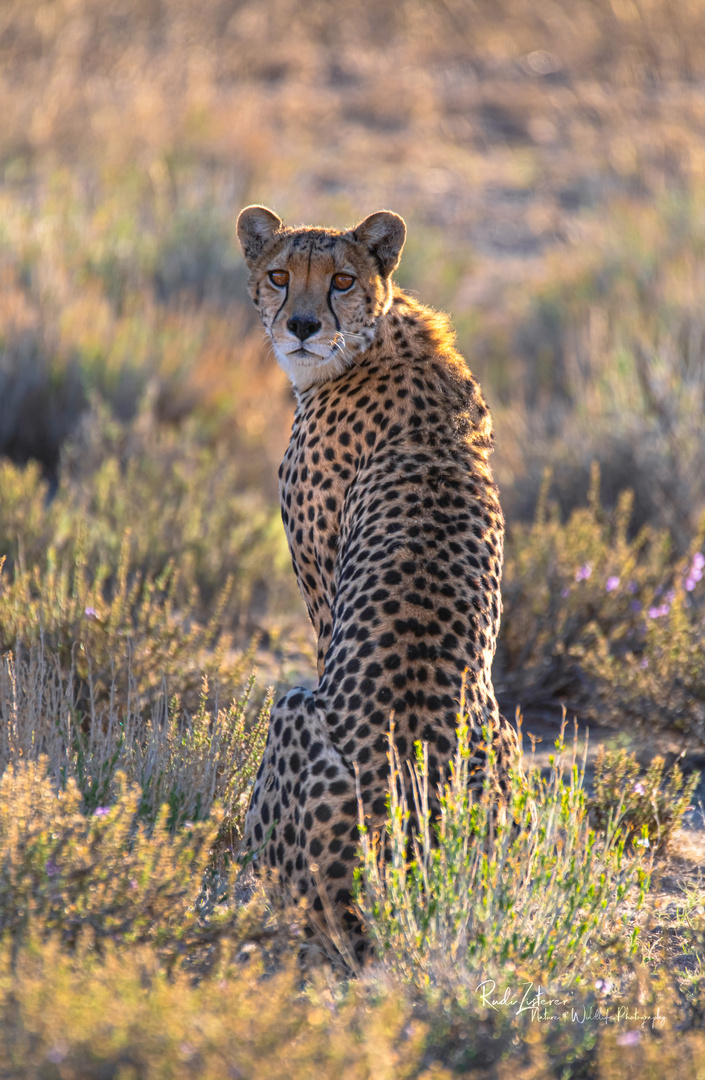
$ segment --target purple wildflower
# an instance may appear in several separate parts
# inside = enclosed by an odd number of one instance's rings
[[[590,563],[586,563],[576,571],[575,577],[576,583],[587,579],[591,577],[592,572],[592,568]]]
[[[670,611],[670,603],[665,602],[658,606],[653,606],[648,609],[648,614],[651,619],[656,619],[668,615]]]
[[[67,1044],[61,1041],[50,1048],[46,1055],[46,1060],[53,1064],[59,1064],[66,1058],[69,1048]]]
[[[49,859],[46,863],[45,869],[48,876],[52,877],[56,876],[59,872],[59,868],[57,864],[53,859]]]
[[[649,663],[648,658],[644,657],[640,662],[640,668],[644,669],[648,669]]]
[[[606,587],[606,591],[609,592],[615,591],[619,586],[620,582],[620,578],[617,576],[611,576],[607,578]]]
[[[634,1030],[632,1031],[626,1032],[618,1036],[616,1040],[617,1044],[621,1046],[633,1046],[638,1044],[641,1039],[641,1032]]]
[[[104,817],[109,814],[110,808],[105,806],[103,807],[97,807],[92,816],[97,817]]]
[[[645,794],[645,789],[644,784],[640,781],[634,784],[633,793],[641,796]]]
[[[94,607],[90,606],[86,607],[84,613],[86,618],[93,620],[98,620],[98,612]]]
[[[703,575],[705,568],[705,556],[700,552],[696,552],[693,556],[691,566],[687,573],[684,585],[686,591],[693,591],[695,585],[703,579]]]

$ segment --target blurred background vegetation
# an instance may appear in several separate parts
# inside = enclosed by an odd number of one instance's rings
[[[218,623],[221,681],[230,694],[226,661],[256,636],[269,681],[312,680],[309,631],[291,573],[278,513],[276,470],[290,431],[294,397],[267,348],[245,292],[246,276],[232,228],[239,208],[253,200],[270,204],[288,221],[344,226],[385,205],[403,214],[410,226],[399,282],[453,316],[462,350],[485,388],[497,423],[495,469],[509,526],[504,628],[496,675],[508,708],[563,700],[594,719],[645,720],[699,737],[705,729],[702,678],[702,542],[705,500],[705,314],[705,109],[699,72],[705,53],[705,16],[698,0],[587,0],[571,3],[364,0],[349,8],[328,0],[206,0],[6,1],[0,11],[0,437],[5,599],[15,613],[0,624],[5,649],[28,637],[19,596],[34,596],[31,637],[51,623],[67,649],[86,632],[84,612],[111,603],[122,550],[128,586],[166,575],[179,618]],[[96,594],[69,617],[58,593],[77,595],[77,566]],[[201,691],[198,671],[185,680],[180,659],[170,692]],[[682,646],[658,665],[652,630]],[[600,467],[590,526],[585,516],[591,472]],[[55,576],[54,599],[43,598],[48,554]],[[687,668],[683,699],[665,704]],[[545,517],[531,530],[541,490]],[[166,672],[151,660],[153,688]],[[675,635],[674,609],[689,626]]]
[[[509,518],[532,516],[544,463],[556,461],[555,490],[564,512],[584,498],[590,461],[599,458],[608,502],[627,484],[637,492],[635,525],[656,519],[674,528],[682,544],[704,497],[705,469],[697,437],[703,386],[702,260],[704,235],[705,117],[698,75],[705,50],[705,24],[699,2],[589,0],[578,4],[407,0],[346,6],[318,0],[300,8],[296,0],[175,2],[6,1],[0,14],[3,338],[1,449],[17,461],[38,457],[50,476],[93,393],[101,396],[120,420],[131,420],[149,391],[151,413],[162,423],[181,423],[193,414],[209,439],[226,439],[244,471],[240,485],[274,492],[273,469],[287,437],[291,401],[284,380],[268,360],[244,294],[245,275],[232,230],[237,210],[254,198],[273,205],[286,221],[344,225],[381,206],[393,206],[410,224],[400,283],[452,313],[464,352],[489,393],[498,423],[496,466]]]
[[[260,1000],[258,974],[202,958],[222,940],[275,940],[281,929],[233,929],[233,914],[209,911],[185,945],[172,920],[198,911],[201,867],[171,913],[142,888],[156,855],[145,838],[143,875],[123,867],[107,893],[98,936],[143,950],[131,960],[90,943],[75,957],[76,927],[93,909],[78,890],[62,915],[54,865],[107,881],[133,813],[157,833],[209,816],[216,837],[201,848],[228,854],[235,850],[267,719],[266,686],[315,682],[312,644],[279,520],[276,474],[293,418],[293,395],[265,346],[234,235],[237,211],[251,201],[271,205],[287,222],[345,226],[384,206],[405,216],[410,233],[397,279],[423,301],[451,312],[461,349],[483,385],[496,419],[494,464],[508,521],[503,627],[495,677],[506,709],[564,702],[594,723],[610,724],[618,746],[667,754],[666,773],[685,751],[687,772],[705,742],[705,6],[701,0],[4,0],[0,6],[0,926],[30,926],[19,945],[0,956],[0,1000],[13,1023],[0,1033],[0,1076],[223,1076],[219,1054],[233,1055],[221,1026],[221,986],[239,1034],[242,1070],[231,1075],[272,1076],[272,1063],[296,1044],[312,1049],[290,1059],[289,1075],[443,1076],[490,1065],[505,1053],[529,1075],[666,1075],[664,1061],[684,1061],[691,1043],[664,1036],[654,1050],[587,1033],[579,1050],[561,1027],[533,1040],[473,1019],[475,1058],[442,991],[421,1005],[376,987],[372,1022],[370,999],[320,988],[298,998],[293,973],[279,974],[266,1010],[241,1003]],[[667,902],[640,960],[649,967],[663,939],[684,958],[667,995],[682,1027],[702,1024],[703,882],[688,885],[687,902]],[[653,837],[687,812],[654,771],[618,758]],[[196,942],[201,963],[217,979],[192,990],[189,969],[169,988],[155,941],[169,943],[169,965]],[[115,807],[117,838],[96,863],[75,816]],[[122,1002],[122,1020],[107,1034],[92,1011],[74,1044],[65,1027],[110,986]],[[28,809],[16,831],[4,825],[5,803],[50,806],[48,790],[69,792],[70,814],[57,826],[50,807],[37,825]],[[120,921],[119,932],[109,929],[137,880],[140,919],[154,918],[155,938]],[[165,1021],[177,993],[189,998],[195,1028],[185,1041]],[[32,950],[32,934],[59,934],[63,961]],[[660,975],[644,990],[632,968],[633,999],[658,1001]],[[599,814],[607,820],[620,785],[603,783]],[[174,880],[182,882],[188,845],[174,854]],[[149,987],[148,1023],[135,1002],[139,986]],[[38,881],[48,904],[29,918]],[[208,1043],[197,1018],[207,1014],[216,1033]],[[692,843],[690,871],[704,860]],[[692,1043],[694,1070],[703,1044]]]

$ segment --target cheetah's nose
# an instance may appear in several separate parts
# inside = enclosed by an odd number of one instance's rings
[[[303,342],[321,328],[321,322],[310,315],[294,315],[287,321],[287,328]]]

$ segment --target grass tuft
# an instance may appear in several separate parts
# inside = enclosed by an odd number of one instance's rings
[[[548,980],[559,973],[565,985],[599,968],[601,943],[607,935],[636,940],[638,932],[634,919],[649,886],[650,860],[625,854],[625,835],[613,819],[600,834],[591,824],[589,802],[577,756],[577,737],[568,756],[561,734],[546,777],[534,766],[523,777],[518,759],[506,797],[498,797],[492,752],[481,792],[476,798],[471,787],[471,755],[468,721],[460,708],[457,749],[448,778],[438,796],[438,822],[430,823],[433,794],[429,792],[427,748],[418,744],[416,762],[409,765],[410,786],[391,734],[389,815],[385,837],[371,836],[361,820],[362,866],[358,873],[358,904],[378,955],[406,981],[423,985],[480,971],[531,970]],[[411,786],[412,806],[406,792]]]

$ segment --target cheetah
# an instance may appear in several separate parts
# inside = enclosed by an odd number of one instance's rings
[[[412,756],[417,739],[428,744],[429,790],[440,783],[454,748],[458,706],[464,671],[477,785],[482,785],[487,751],[481,728],[492,731],[500,773],[507,773],[516,751],[516,732],[499,714],[490,672],[500,623],[504,523],[489,463],[493,437],[491,417],[480,388],[457,351],[447,317],[419,303],[391,282],[407,235],[404,219],[388,211],[375,212],[350,231],[313,227],[286,227],[275,213],[262,206],[249,206],[238,216],[237,231],[249,272],[249,290],[279,363],[293,384],[297,402],[290,443],[279,471],[281,511],[296,577],[317,637],[318,688],[291,690],[273,707],[266,747],[247,812],[245,843],[293,894],[307,895],[315,913],[333,911],[364,954],[364,938],[350,903],[359,833],[356,771],[364,812],[372,829],[384,823],[389,779],[388,738],[391,713],[394,717],[396,747],[402,759]]]

